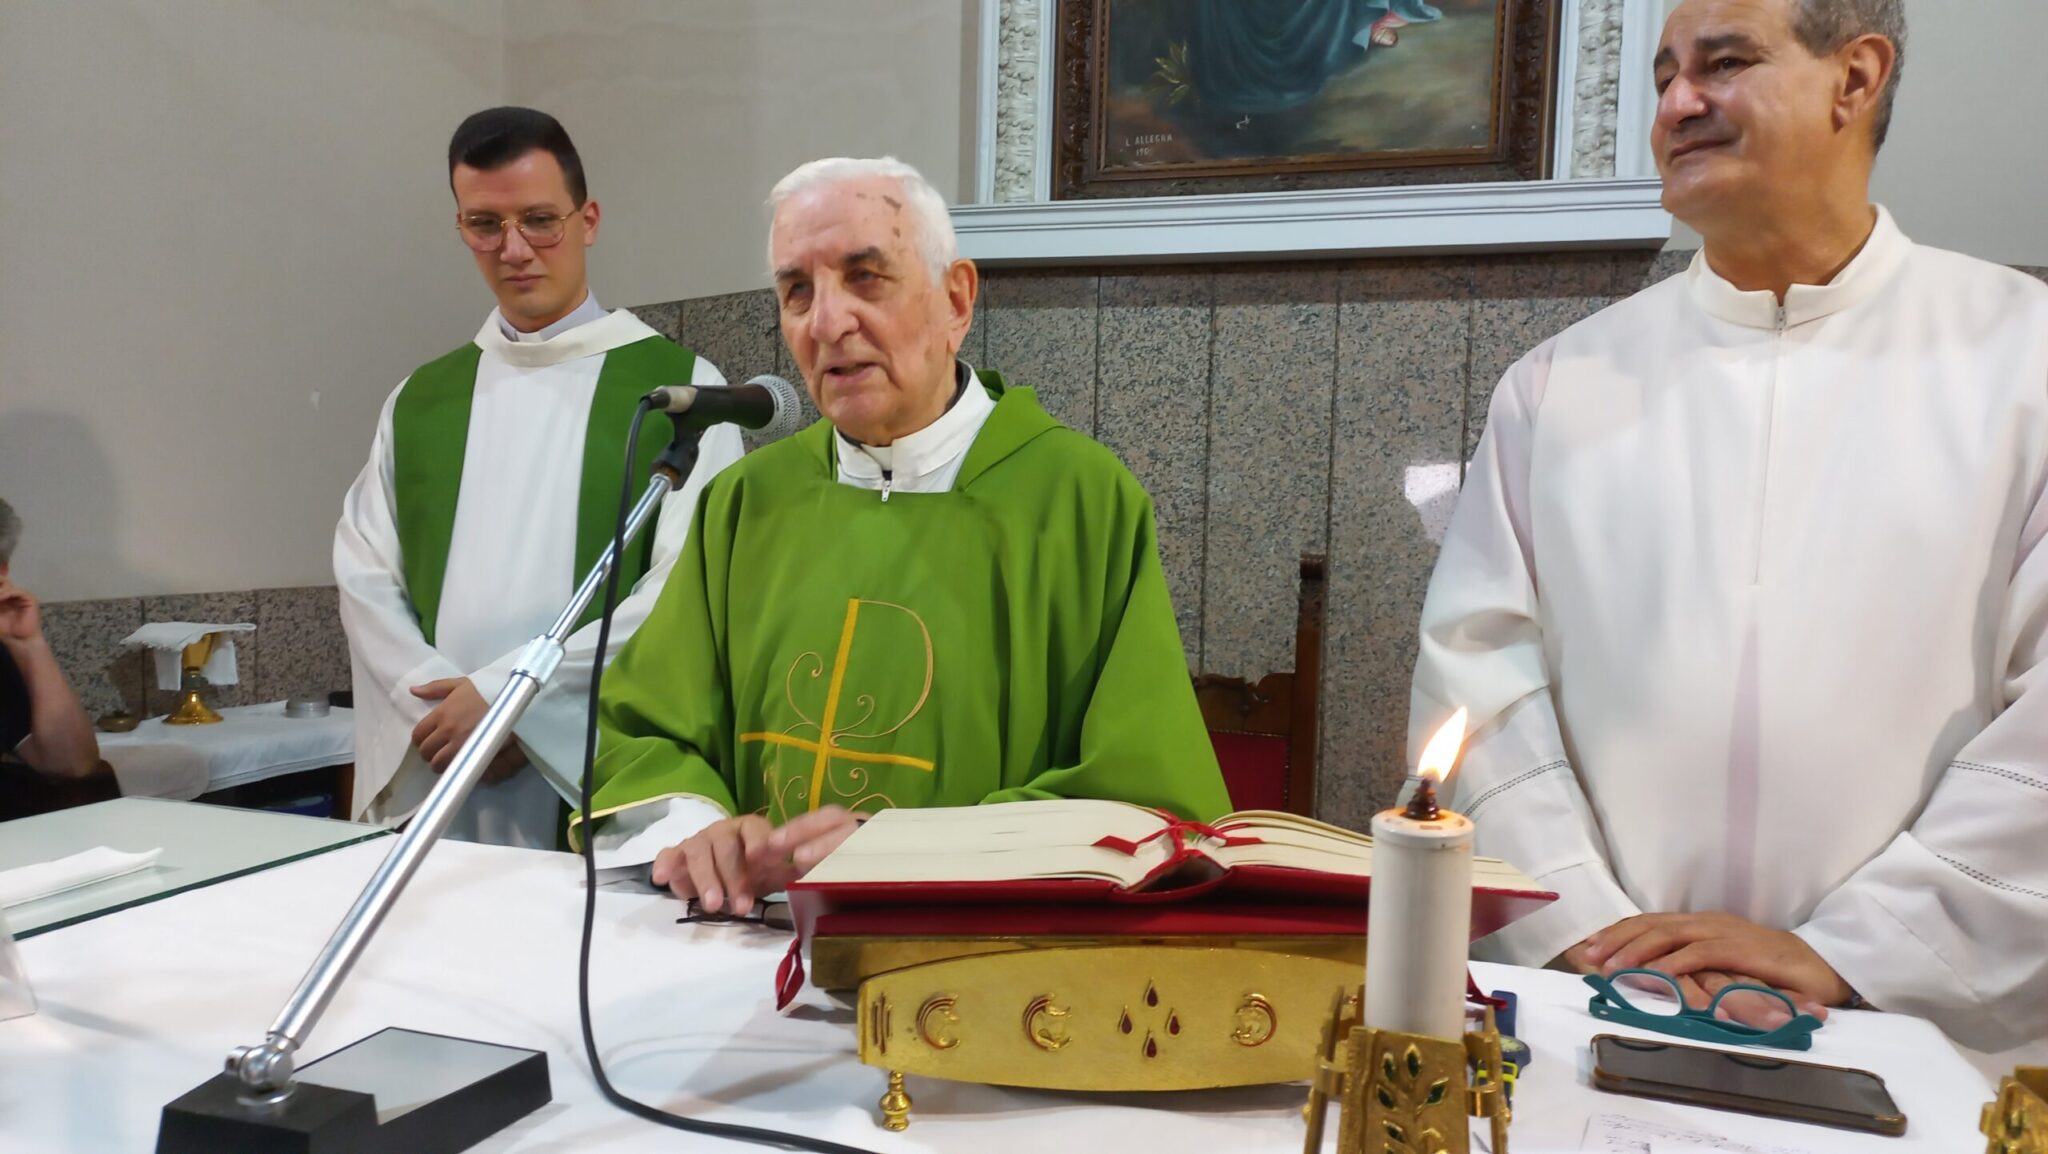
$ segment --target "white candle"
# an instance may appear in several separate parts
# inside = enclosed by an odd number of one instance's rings
[[[1363,1014],[1367,1027],[1447,1038],[1461,1038],[1465,1032],[1465,998],[1470,924],[1473,824],[1467,817],[1436,806],[1434,785],[1446,773],[1463,738],[1465,714],[1461,709],[1431,740],[1421,761],[1424,782],[1411,806],[1380,811],[1370,824],[1374,843]]]

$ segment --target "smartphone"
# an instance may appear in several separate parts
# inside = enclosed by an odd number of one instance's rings
[[[1591,1039],[1594,1056],[1593,1085],[1600,1090],[1894,1136],[1904,1135],[1907,1123],[1879,1076],[1867,1071],[1786,1060],[1761,1053],[1724,1051],[1673,1043],[1602,1034]]]

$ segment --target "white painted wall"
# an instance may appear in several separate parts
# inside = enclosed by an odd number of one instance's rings
[[[1915,241],[2008,264],[2048,266],[2048,217],[2041,209],[2048,180],[2048,89],[2039,82],[2040,46],[2048,41],[2048,3],[2036,0],[1905,0],[1909,34],[1907,62],[1889,136],[1873,179],[1873,193]],[[1698,236],[1680,225],[1672,247],[1697,248]],[[1676,8],[1680,0],[1666,0],[1666,11]]]
[[[592,263],[594,289],[602,301],[629,304],[741,291],[766,285],[764,198],[774,182],[796,165],[821,156],[891,154],[918,167],[950,201],[971,184],[975,0],[582,0],[507,0],[506,100],[546,109],[564,121],[583,155],[592,191],[606,214]],[[744,375],[765,367],[726,366]]]
[[[332,583],[329,550],[340,498],[365,458],[378,404],[404,373],[471,334],[492,301],[454,232],[445,169],[446,138],[462,115],[496,101],[502,86],[502,7],[498,0],[336,0],[315,4],[226,0],[12,0],[0,6],[0,490],[27,522],[14,577],[47,600]]]

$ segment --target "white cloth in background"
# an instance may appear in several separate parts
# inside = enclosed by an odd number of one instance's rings
[[[153,866],[161,855],[161,848],[129,853],[101,846],[51,861],[0,871],[0,907],[15,906],[101,881],[134,873]]]
[[[211,685],[235,684],[238,680],[236,651],[233,634],[255,631],[256,625],[248,623],[214,624],[182,622],[164,622],[144,625],[124,639],[123,646],[151,648],[160,689],[175,690],[182,688],[182,652],[185,647],[198,642],[210,634],[221,634],[200,673]]]

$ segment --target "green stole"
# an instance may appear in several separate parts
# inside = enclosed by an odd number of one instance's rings
[[[427,643],[434,644],[436,623],[461,488],[471,405],[482,348],[473,342],[418,369],[403,386],[392,412],[393,481],[402,572],[408,597]],[[695,354],[658,335],[606,351],[590,407],[583,452],[572,587],[581,581],[611,541],[616,521],[626,438],[639,399],[652,388],[690,382]],[[674,437],[671,422],[658,420],[642,432],[632,467],[635,500],[645,492],[653,461]],[[629,590],[651,564],[654,535],[651,525],[621,561],[620,588]],[[583,612],[578,628],[596,618],[603,607],[599,597]]]

